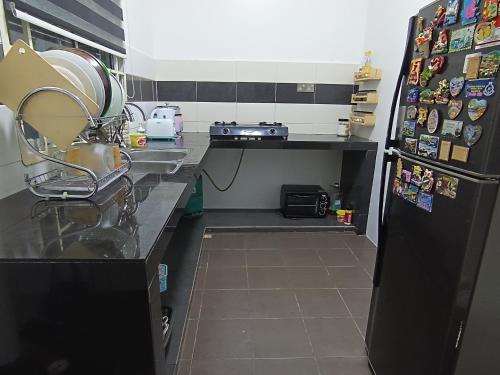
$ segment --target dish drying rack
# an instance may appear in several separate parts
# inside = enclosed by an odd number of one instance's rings
[[[122,115],[107,117],[94,118],[80,98],[68,90],[57,87],[40,87],[28,93],[21,101],[18,106],[16,116],[16,129],[20,139],[27,149],[40,159],[36,164],[46,161],[56,165],[53,169],[32,176],[28,173],[25,174],[25,179],[28,189],[35,195],[47,199],[86,199],[90,198],[123,176],[130,170],[132,163],[130,156],[120,149],[121,165],[103,176],[99,176],[92,170],[84,166],[68,162],[44,153],[27,139],[25,131],[25,125],[22,115],[24,106],[32,97],[41,92],[57,92],[68,96],[80,106],[88,120],[88,126],[80,133],[79,138],[86,143],[92,143],[86,132],[95,134],[105,127],[109,128],[107,132],[107,142],[113,142],[117,141],[126,122],[126,116]],[[73,175],[68,173],[68,169],[77,171],[81,175]],[[63,156],[65,151],[59,151],[55,153]],[[27,168],[33,165],[26,164],[23,159],[23,163]]]

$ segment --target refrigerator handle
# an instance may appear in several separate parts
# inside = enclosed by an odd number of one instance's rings
[[[399,147],[398,141],[392,138],[394,122],[395,117],[402,84],[407,74],[413,54],[413,48],[414,44],[413,31],[417,16],[412,16],[409,20],[405,50],[402,63],[392,101],[387,132],[382,164],[381,178],[379,196],[378,221],[378,248],[376,266],[373,281],[373,286],[377,288],[380,284],[380,279],[382,266],[384,243],[384,239],[385,212],[388,212],[387,207],[384,208],[388,162],[389,163],[395,158],[387,152],[391,147]]]

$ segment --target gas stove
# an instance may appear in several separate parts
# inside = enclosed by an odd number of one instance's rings
[[[244,140],[268,140],[272,139],[277,140],[286,140],[288,136],[288,127],[276,122],[272,123],[261,122],[257,124],[241,124],[234,122],[215,122],[210,127],[210,135],[211,139],[221,139]]]

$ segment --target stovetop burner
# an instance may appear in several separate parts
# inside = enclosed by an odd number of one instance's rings
[[[240,124],[235,121],[230,122],[220,121],[216,121],[210,127],[210,135],[212,139],[260,140],[267,139],[281,139],[286,140],[288,136],[288,127],[278,122],[271,123],[261,122],[254,124]]]

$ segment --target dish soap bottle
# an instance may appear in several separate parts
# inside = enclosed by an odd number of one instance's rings
[[[339,210],[341,209],[342,205],[342,197],[340,187],[340,183],[337,182],[332,185],[333,189],[332,198],[330,202],[330,208],[329,208],[331,213],[334,214]]]

